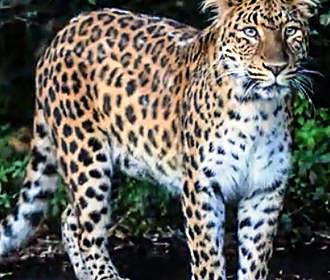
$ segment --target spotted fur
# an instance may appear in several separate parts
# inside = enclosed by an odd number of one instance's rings
[[[69,187],[71,203],[63,214],[62,232],[64,244],[78,280],[121,280],[108,254],[106,233],[110,214],[109,200],[112,174],[119,169],[129,175],[158,183],[177,193],[181,198],[186,227],[186,233],[191,256],[191,280],[226,280],[223,250],[224,237],[225,205],[232,200],[238,205],[239,280],[266,279],[279,213],[282,208],[286,182],[289,173],[291,144],[290,127],[292,120],[290,106],[291,97],[303,84],[305,71],[302,64],[307,55],[308,21],[316,4],[309,0],[204,0],[204,8],[212,8],[216,18],[209,27],[201,31],[169,19],[148,16],[115,9],[106,9],[81,15],[75,18],[57,34],[39,60],[36,73],[36,101],[31,159],[16,210],[0,224],[0,257],[18,248],[33,235],[47,208],[47,202],[56,189],[57,172],[61,175]]]

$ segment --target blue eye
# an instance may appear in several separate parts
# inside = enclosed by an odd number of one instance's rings
[[[298,30],[298,28],[294,27],[287,27],[285,30],[285,36],[288,37],[295,35]]]
[[[244,32],[246,36],[250,37],[255,38],[258,36],[258,32],[256,28],[252,27],[246,27],[248,28],[244,28],[243,31]]]

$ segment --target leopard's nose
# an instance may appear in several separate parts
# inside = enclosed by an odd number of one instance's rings
[[[263,67],[268,70],[272,72],[275,77],[277,77],[287,66],[287,64],[286,63],[282,64],[269,64],[263,63]]]

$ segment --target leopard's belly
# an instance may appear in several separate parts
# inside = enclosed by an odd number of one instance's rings
[[[137,151],[134,153],[130,153],[123,147],[117,146],[115,149],[114,156],[115,168],[117,167],[123,173],[131,177],[141,180],[147,181],[151,183],[160,185],[166,188],[171,192],[175,194],[179,194],[182,190],[183,178],[184,178],[182,164],[179,165],[179,161],[181,164],[182,158],[180,155],[172,158],[172,162],[177,162],[178,164],[176,169],[169,168],[169,165],[162,165],[159,159],[156,159],[146,156],[145,153]]]

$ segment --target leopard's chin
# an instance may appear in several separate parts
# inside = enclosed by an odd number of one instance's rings
[[[291,92],[290,87],[277,84],[273,84],[269,86],[257,86],[254,90],[254,94],[261,99],[269,100],[274,99],[281,99],[286,96]]]
[[[275,83],[260,81],[251,79],[247,79],[242,82],[244,94],[238,98],[242,101],[245,102],[256,100],[265,100],[282,99],[291,93],[292,89],[289,84],[285,83],[281,84],[274,82]]]

